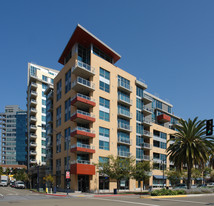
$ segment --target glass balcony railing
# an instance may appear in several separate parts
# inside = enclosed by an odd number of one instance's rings
[[[129,112],[129,111],[119,108],[118,109],[118,114],[121,115],[131,118],[132,118],[132,113]]]
[[[73,87],[78,83],[82,85],[86,86],[90,88],[95,89],[95,87],[94,83],[92,83],[89,81],[83,78],[78,76],[76,80],[73,82],[72,83],[72,87]]]
[[[118,94],[118,100],[125,102],[131,105],[132,105],[132,100],[129,100],[131,99],[127,97],[120,94]]]
[[[95,102],[95,99],[92,98],[88,96],[78,93],[71,99],[71,101],[75,99],[77,97],[78,97],[91,101]]]
[[[119,137],[118,138],[118,142],[120,143],[131,144],[131,140],[129,138]]]
[[[95,133],[95,131],[93,130],[91,130],[87,128],[77,126],[77,127],[74,128],[71,132],[71,133],[77,130],[79,130],[85,132],[91,133]]]
[[[119,149],[118,154],[118,156],[123,157],[129,157],[130,156],[130,152],[124,151],[120,151]]]
[[[78,67],[79,67],[86,70],[91,72],[91,73],[95,74],[95,68],[94,68],[89,65],[78,60],[77,61],[75,65],[76,66],[72,68],[72,72]]]
[[[79,147],[89,149],[93,149],[94,151],[95,147],[87,144],[78,143],[73,145],[72,144],[71,149],[74,148]]]
[[[149,112],[152,112],[152,109],[145,106],[143,106],[143,110],[145,110]]]
[[[128,85],[126,82],[119,80],[118,81],[118,86],[130,91],[132,91],[132,88],[129,83]]]
[[[91,165],[90,161],[88,160],[74,160],[70,162],[72,163],[70,164],[84,164]]]
[[[145,94],[144,93],[143,98],[149,99],[148,100],[152,101],[152,97],[148,96],[150,95]]]
[[[130,131],[132,130],[132,127],[130,125],[123,123],[119,122],[118,125],[119,130],[120,129],[124,129]]]
[[[90,117],[94,118],[95,116],[87,112],[80,110],[78,110],[71,115],[72,116],[73,116],[78,113],[79,114],[80,114]]]
[[[143,135],[151,136],[152,134],[149,132],[151,131],[143,130]]]
[[[145,143],[142,143],[142,147],[145,148],[151,149],[152,148],[151,144],[147,143],[143,142]]]

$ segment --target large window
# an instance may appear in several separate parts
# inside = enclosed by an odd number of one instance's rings
[[[138,123],[136,125],[136,133],[142,135],[143,133],[143,125]]]
[[[99,111],[99,117],[101,120],[110,121],[110,117],[109,113],[103,111]]]
[[[143,110],[143,101],[141,99],[137,98],[136,101],[136,105],[138,109]]]
[[[70,127],[64,130],[64,138],[65,136],[64,143],[64,150],[65,150],[69,149],[70,141]]]
[[[99,118],[106,121],[110,121],[110,116],[109,112],[111,111],[109,111],[110,105],[110,101],[101,97],[99,99],[99,105],[101,106],[100,109],[99,114]]]
[[[99,100],[99,105],[109,109],[110,107],[110,101],[104,98],[100,97]]]
[[[93,53],[102,58],[111,63],[112,63],[112,58],[110,57],[98,48],[93,45]]]
[[[56,136],[56,153],[62,152],[61,151],[61,133],[58,133]]]
[[[70,118],[71,104],[71,100],[69,97],[69,99],[65,101],[65,122],[69,120]]]
[[[102,68],[100,68],[100,76],[108,80],[110,80],[110,72]]]
[[[60,98],[61,99],[62,86],[62,82],[60,79],[57,83],[57,102]]]
[[[143,122],[143,113],[137,110],[136,111],[136,120],[142,122]]]
[[[47,83],[47,76],[43,75],[42,76],[42,80],[46,81]]]
[[[56,117],[56,127],[60,126],[61,124],[61,106],[59,106],[56,111],[57,116]]]
[[[99,88],[104,91],[109,93],[110,91],[110,85],[102,81],[100,81],[99,84]]]
[[[130,89],[130,81],[119,75],[118,76],[118,84],[122,86],[123,87],[128,88],[126,89]]]
[[[108,150],[109,150],[109,146],[110,130],[108,129],[103,127],[99,127],[99,149]]]
[[[66,93],[71,90],[71,68],[65,75],[65,93]]]
[[[136,90],[136,95],[142,98],[143,98],[143,89],[139,87],[137,87]]]

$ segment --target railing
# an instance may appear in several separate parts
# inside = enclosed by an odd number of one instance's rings
[[[144,116],[143,121],[144,123],[151,124],[151,121],[146,119],[145,118]]]
[[[131,131],[132,129],[133,128],[129,125],[124,123],[119,122],[118,124],[118,128],[119,128]]]
[[[90,165],[91,164],[89,160],[74,160],[70,162],[72,163],[70,164],[85,164]]]
[[[37,84],[33,82],[31,82],[31,85],[37,87]]]
[[[171,140],[169,142],[170,145],[175,143],[175,141]]]
[[[143,110],[150,111],[148,112],[152,112],[152,109],[145,106],[143,106]]]
[[[95,133],[95,131],[93,130],[91,130],[87,128],[76,126],[78,127],[75,127],[72,131],[71,129],[71,133],[77,130],[78,130],[90,133]]]
[[[143,135],[146,135],[151,136],[152,134],[148,131],[147,130],[143,130]]]
[[[31,103],[37,103],[36,100],[31,99]]]
[[[127,138],[122,137],[118,137],[118,142],[122,143],[131,144],[131,140]]]
[[[95,73],[95,68],[94,68],[89,65],[78,60],[77,61],[75,65],[76,66],[72,68],[72,73],[76,68],[77,66],[81,68],[89,71],[93,73],[94,75]]]
[[[132,113],[130,113],[130,112],[120,108],[118,110],[118,114],[126,116],[132,118]]]
[[[37,152],[35,151],[30,151],[30,154],[37,154]]]
[[[96,100],[88,96],[78,93],[71,99],[71,101],[75,99],[76,97],[80,97],[90,101],[96,102],[94,101]]]
[[[33,108],[29,109],[33,112],[37,112],[37,110]]]
[[[140,156],[136,157],[136,159],[146,160],[150,160],[150,156],[148,155],[138,155]]]
[[[142,147],[144,148],[148,148],[151,149],[152,148],[151,144],[147,143],[143,142],[145,143],[142,143]]]
[[[144,93],[143,98],[144,98],[148,99],[152,101],[152,99],[149,95],[145,94]]]
[[[82,147],[80,148],[93,149],[94,151],[95,147],[90,145],[80,143],[76,143],[78,144],[71,145],[71,148]]]
[[[38,128],[34,125],[30,125],[30,128],[34,129]]]
[[[120,94],[118,94],[118,99],[132,105],[132,100],[129,99],[131,98],[128,98]]]
[[[33,142],[30,142],[30,145],[35,146],[37,146],[37,144]]]
[[[95,87],[94,83],[92,83],[89,81],[78,76],[76,80],[73,82],[72,83],[72,88],[74,86],[78,83],[79,83],[86,86],[91,88],[94,89],[95,89]]]
[[[30,116],[31,121],[32,120],[36,120],[36,117],[32,116]]]
[[[95,116],[90,114],[90,113],[80,110],[78,110],[71,115],[72,116],[73,116],[78,113],[79,114],[85,115],[86,116],[93,117],[94,119]]]
[[[123,157],[129,157],[130,156],[130,152],[122,151],[118,151],[118,156]]]
[[[132,91],[132,86],[131,88],[130,84],[128,84],[120,80],[118,80],[118,86],[126,89],[130,91]]]
[[[31,94],[36,95],[37,95],[37,92],[31,91]]]
[[[36,162],[36,159],[30,159],[30,162]]]

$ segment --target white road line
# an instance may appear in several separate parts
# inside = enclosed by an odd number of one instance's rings
[[[194,201],[182,200],[177,200],[168,198],[164,199],[166,198],[161,198],[158,200],[165,200],[170,201],[181,202],[194,203],[198,204],[202,204],[206,205],[210,203],[204,202],[198,202]],[[158,199],[158,198],[157,197],[157,199]]]
[[[108,201],[117,202],[129,204],[140,205],[155,206],[161,206],[159,205],[150,204],[138,202],[133,202],[120,200],[113,199],[115,200],[111,199],[97,198],[91,198],[89,199],[100,200]]]

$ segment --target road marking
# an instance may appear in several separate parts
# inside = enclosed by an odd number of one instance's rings
[[[161,206],[159,205],[150,204],[138,202],[134,202],[119,200],[117,200],[113,199],[115,200],[111,199],[97,198],[91,198],[89,199],[102,200],[107,201],[118,202],[130,204],[144,205],[153,206]]]
[[[190,201],[186,200],[177,200],[173,199],[175,200],[171,199],[166,199],[162,198],[159,200],[165,200],[170,201],[181,202],[194,203],[199,204],[203,204],[206,205],[211,203],[203,202]]]

